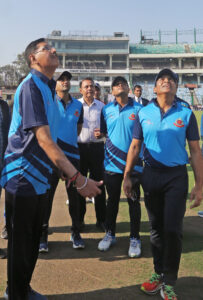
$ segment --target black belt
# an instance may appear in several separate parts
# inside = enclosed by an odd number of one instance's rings
[[[78,145],[94,145],[99,144],[100,145],[105,143],[103,142],[92,142],[84,143],[78,142]]]

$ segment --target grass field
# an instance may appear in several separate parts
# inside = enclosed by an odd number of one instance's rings
[[[95,216],[94,207],[91,203],[87,205],[86,224],[86,228],[83,234],[87,248],[83,251],[77,251],[72,249],[71,243],[67,241],[67,231],[69,240],[70,226],[70,219],[67,215],[67,208],[65,204],[66,196],[63,184],[61,182],[57,190],[50,224],[52,233],[49,237],[50,254],[44,255],[40,255],[32,282],[33,287],[48,296],[48,300],[77,300],[82,299],[89,300],[105,300],[109,299],[114,300],[124,300],[128,299],[145,300],[149,299],[156,300],[160,299],[159,295],[151,297],[143,295],[140,291],[140,284],[150,276],[153,269],[152,259],[149,244],[149,224],[143,201],[141,201],[142,213],[141,234],[143,249],[142,257],[139,259],[128,259],[127,254],[129,239],[129,222],[128,205],[124,196],[121,201],[117,223],[117,245],[107,252],[103,253],[97,250],[98,241],[103,237],[103,233],[99,232],[95,229]],[[203,218],[197,217],[197,210],[203,210],[203,203],[200,207],[191,210],[188,202],[184,223],[184,230],[183,249],[179,273],[179,279],[177,283],[176,290],[180,300],[199,300],[203,299]],[[3,295],[6,285],[6,260],[0,260],[0,300]],[[189,193],[194,184],[194,180],[191,168],[188,164],[189,184]],[[3,196],[0,205],[1,218],[0,219],[0,229],[3,225]],[[6,248],[6,241],[0,240],[0,248]],[[200,124],[201,112],[195,112],[199,124]]]

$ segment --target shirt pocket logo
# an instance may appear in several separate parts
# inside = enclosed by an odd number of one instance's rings
[[[185,126],[183,120],[182,122],[181,118],[178,119],[174,122],[176,123],[173,123],[175,126],[181,128]]]

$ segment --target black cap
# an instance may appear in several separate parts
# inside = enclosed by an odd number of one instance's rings
[[[155,86],[157,81],[157,80],[163,76],[164,75],[168,75],[172,77],[177,84],[178,84],[179,80],[179,78],[178,74],[172,71],[171,69],[165,68],[166,69],[162,69],[157,75],[155,79]]]
[[[112,85],[112,87],[117,85],[121,82],[127,84],[128,84],[127,80],[123,77],[122,76],[118,76],[113,80]]]
[[[64,71],[64,72],[60,74],[58,78],[57,77],[56,81],[60,80],[62,76],[64,76],[68,78],[68,80],[71,80],[72,76],[72,74],[70,72],[66,71]]]

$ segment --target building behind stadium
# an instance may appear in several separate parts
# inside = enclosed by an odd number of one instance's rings
[[[139,43],[131,44],[129,36],[121,32],[116,32],[111,36],[103,36],[85,32],[71,32],[64,36],[61,31],[54,30],[47,38],[50,44],[55,47],[59,56],[60,65],[56,72],[60,73],[66,70],[70,71],[73,75],[72,88],[71,92],[75,95],[79,97],[79,81],[87,76],[91,77],[99,83],[103,88],[104,98],[110,93],[110,87],[113,78],[119,75],[124,76],[130,84],[131,88],[136,84],[141,84],[143,87],[143,95],[149,99],[153,97],[153,85],[155,76],[161,69],[166,67],[172,69],[179,74],[180,86],[178,92],[181,97],[193,104],[203,104],[203,90],[201,86],[203,82],[203,43],[197,39],[203,34],[203,30],[195,30],[167,32],[162,31],[150,33],[141,31]],[[183,35],[188,35],[186,36],[193,39],[189,42],[180,41]]]

